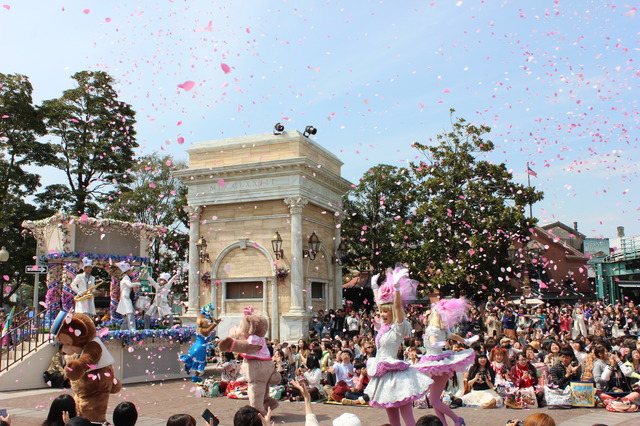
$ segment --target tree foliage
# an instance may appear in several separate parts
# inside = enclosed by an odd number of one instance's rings
[[[27,170],[28,166],[44,166],[50,164],[53,159],[53,148],[37,139],[46,133],[42,112],[33,104],[32,95],[33,89],[28,77],[18,74],[8,75],[0,73],[0,245],[6,247],[10,254],[10,260],[4,266],[4,275],[9,276],[14,284],[13,290],[4,294],[5,300],[27,280],[23,272],[25,265],[32,264],[35,251],[35,241],[31,235],[23,233],[21,222],[26,219],[39,219],[47,215],[25,200],[34,193],[40,185],[40,176]]]
[[[184,162],[177,162],[169,155],[161,156],[157,154],[152,154],[139,159],[128,172],[127,183],[121,183],[106,197],[105,201],[107,208],[103,216],[120,220],[144,223],[165,228],[164,237],[153,242],[152,257],[156,262],[154,268],[160,272],[167,272],[179,269],[181,261],[185,259],[188,242],[187,225],[189,220],[184,208],[187,203],[186,199],[187,187],[180,181],[171,175],[172,171],[188,168]]]
[[[411,193],[413,185],[409,170],[388,165],[378,165],[367,171],[356,186],[343,197],[343,208],[345,216],[345,225],[342,229],[342,239],[348,242],[349,252],[344,265],[370,266],[377,271],[382,271],[405,256],[407,242],[403,239],[405,227],[411,223],[411,199],[405,195]]]
[[[120,183],[126,183],[126,171],[134,163],[134,150],[138,145],[135,138],[135,114],[130,105],[119,100],[114,86],[115,80],[104,71],[83,71],[72,75],[78,87],[64,91],[60,98],[44,101],[43,108],[49,133],[57,137],[56,160],[53,165],[63,171],[67,177],[68,189],[63,196],[73,198],[72,214],[93,213],[87,209],[97,210],[96,200],[108,191],[109,186]],[[55,188],[45,189],[45,198],[54,193]]]
[[[526,217],[526,205],[542,200],[542,193],[532,188],[513,182],[513,177],[504,164],[496,164],[479,158],[494,149],[494,144],[482,137],[490,132],[490,127],[468,124],[462,117],[452,122],[452,131],[437,135],[433,144],[414,143],[414,147],[424,156],[424,160],[412,164],[416,187],[416,223],[408,229],[409,239],[415,242],[418,248],[410,253],[411,264],[421,281],[427,285],[427,292],[437,290],[445,294],[465,292],[468,296],[488,294],[509,289],[509,279],[520,272],[513,270],[512,262],[508,257],[508,248],[515,241],[526,241],[529,237],[529,229],[535,225],[535,220]]]

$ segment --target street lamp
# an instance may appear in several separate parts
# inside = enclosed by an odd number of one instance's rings
[[[338,265],[342,265],[342,260],[344,259],[348,252],[348,247],[345,241],[343,239],[338,246],[334,260]]]
[[[197,247],[200,262],[203,263],[209,262],[209,255],[207,251],[207,244],[206,239],[203,238],[205,237],[200,237],[196,244],[196,249]]]
[[[303,250],[303,257],[309,257],[310,260],[315,260],[316,256],[320,249],[321,242],[318,237],[314,231],[310,237],[308,241],[309,246],[309,250]]]
[[[283,255],[284,253],[282,249],[282,245],[283,241],[278,231],[277,232],[276,230],[271,242],[273,250],[277,260],[283,259]]]
[[[5,273],[5,265],[8,260],[10,256],[9,252],[5,249],[7,248],[3,246],[0,250],[0,277],[2,278],[0,281],[1,284],[0,289],[0,308],[4,308],[4,299],[5,277],[4,279]]]

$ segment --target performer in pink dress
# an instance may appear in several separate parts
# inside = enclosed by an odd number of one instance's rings
[[[376,337],[376,344],[377,350],[376,357],[367,359],[367,370],[370,380],[364,391],[370,398],[371,405],[385,408],[390,424],[394,426],[401,426],[401,416],[407,426],[415,426],[415,420],[413,416],[413,401],[422,397],[426,392],[432,380],[409,363],[397,357],[398,350],[404,338],[410,335],[411,327],[405,316],[402,303],[414,299],[417,286],[417,282],[408,278],[408,272],[406,268],[397,267],[394,271],[388,270],[386,283],[378,288],[376,275],[372,280],[372,284],[382,323],[381,327]]]
[[[459,336],[450,332],[450,328],[455,326],[466,317],[469,306],[465,299],[443,299],[432,305],[428,326],[425,331],[423,336],[426,353],[416,365],[417,369],[433,379],[433,383],[430,388],[429,401],[437,416],[445,426],[447,425],[446,416],[450,417],[457,426],[466,424],[463,418],[456,415],[451,408],[441,401],[441,395],[445,388],[450,377],[457,372],[465,371],[474,361],[475,354],[473,350],[469,349],[458,352],[443,349],[449,339],[455,340],[461,343],[469,344],[478,339],[476,335],[471,339],[466,340]]]

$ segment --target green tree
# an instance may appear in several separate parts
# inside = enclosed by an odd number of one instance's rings
[[[150,225],[164,227],[165,231],[162,237],[153,241],[152,256],[155,261],[154,267],[157,271],[164,272],[174,271],[180,267],[181,260],[185,259],[188,242],[187,224],[189,220],[184,208],[187,204],[186,196],[187,188],[182,182],[171,175],[173,171],[188,168],[185,162],[177,162],[169,155],[161,156],[156,153],[139,159],[127,173],[129,183],[117,185],[115,190],[108,195],[105,200],[105,217],[132,222],[140,222]]]
[[[453,119],[454,110],[451,110],[452,128],[450,132],[438,135],[433,144],[414,143],[414,147],[424,155],[424,160],[411,165],[416,182],[416,223],[407,230],[417,249],[409,252],[411,263],[421,282],[427,284],[426,292],[437,290],[445,294],[464,293],[468,296],[481,296],[509,289],[509,279],[522,271],[514,270],[513,262],[508,258],[508,247],[515,241],[526,241],[529,237],[529,229],[535,225],[535,220],[526,217],[526,206],[542,199],[543,193],[512,181],[513,177],[504,164],[496,164],[479,158],[494,150],[494,144],[482,137],[490,132],[490,127],[468,124],[463,118]]]
[[[5,266],[4,275],[10,276],[16,284],[10,292],[4,292],[5,300],[23,284],[28,281],[23,273],[25,266],[34,262],[35,241],[31,235],[22,231],[21,222],[26,219],[41,219],[46,212],[39,211],[36,207],[24,201],[40,187],[40,176],[26,170],[26,166],[46,166],[54,160],[52,147],[48,144],[39,142],[38,138],[47,134],[42,112],[33,104],[32,96],[33,88],[27,76],[17,74],[9,75],[0,73],[0,245],[5,246],[10,253],[10,259]]]
[[[342,229],[342,238],[348,243],[349,253],[344,262],[344,268],[370,266],[375,270],[380,272],[405,258],[408,245],[405,228],[412,223],[412,200],[413,186],[412,177],[408,170],[388,165],[378,165],[367,171],[356,186],[343,197],[343,207],[345,219]]]
[[[119,100],[114,86],[115,80],[104,71],[83,71],[72,75],[78,87],[64,91],[60,98],[44,101],[43,108],[49,133],[57,137],[57,155],[54,166],[64,171],[68,182],[68,191],[63,193],[64,197],[73,197],[72,214],[97,214],[99,211],[97,203],[98,198],[108,192],[110,186],[127,182],[127,170],[134,164],[134,150],[138,145],[135,138],[135,113],[130,105]],[[55,191],[62,188],[45,188],[42,198],[49,199],[55,196]]]

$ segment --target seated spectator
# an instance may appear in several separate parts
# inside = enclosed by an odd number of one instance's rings
[[[546,355],[544,359],[545,364],[550,368],[556,365],[560,360],[561,355],[560,354],[560,346],[557,342],[553,341],[547,344],[546,349]]]
[[[502,397],[493,389],[494,385],[495,373],[490,366],[488,362],[488,358],[483,354],[477,354],[476,358],[473,365],[469,371],[466,380],[471,391],[462,397],[463,404],[466,406],[489,408],[501,407],[503,403]]]
[[[507,350],[504,348],[499,346],[493,348],[489,356],[490,363],[491,367],[495,373],[495,378],[494,382],[493,382],[495,386],[507,386],[509,381],[509,372],[511,367],[509,359],[507,355]]]
[[[63,378],[64,372],[65,360],[62,352],[62,348],[59,344],[58,349],[52,358],[50,364],[48,368],[43,374],[43,378],[45,382],[49,386],[53,388],[70,388],[70,384],[69,379]]]
[[[221,374],[219,385],[219,389],[221,394],[225,394],[226,388],[229,383],[237,380],[237,373],[238,365],[232,352],[226,352],[221,355],[223,359],[216,367],[212,368],[212,371]]]
[[[75,401],[73,397],[67,394],[61,394],[52,401],[47,418],[42,424],[42,426],[63,426],[71,418],[76,417],[77,414]]]
[[[563,389],[572,381],[579,381],[581,377],[582,373],[580,365],[575,358],[573,350],[569,347],[565,347],[560,350],[560,361],[550,369],[550,380],[551,384]]]
[[[11,425],[10,416],[8,413],[6,417],[2,416],[0,416],[0,426],[9,426]]]
[[[322,374],[317,356],[313,352],[307,357],[306,364],[300,367],[297,372],[298,377],[302,377],[306,383],[312,400],[313,401],[320,399],[320,397],[324,395],[324,391],[321,384],[322,378]]]
[[[516,364],[510,371],[510,380],[516,388],[524,388],[536,386],[538,382],[537,373],[535,368],[529,361],[525,354],[521,353],[517,358]]]
[[[594,349],[594,354],[596,357],[594,364],[593,375],[596,386],[596,391],[605,392],[630,392],[631,388],[626,378],[625,373],[631,373],[629,366],[624,365],[617,352],[611,352],[610,355],[603,346],[596,346]]]
[[[417,421],[415,426],[442,426],[443,424],[442,422],[437,416],[433,415],[426,415],[421,417],[417,420]]]
[[[188,414],[175,414],[170,417],[167,421],[166,426],[197,426],[196,419]],[[256,425],[261,426],[261,422]],[[235,423],[235,416],[234,421]]]
[[[356,374],[353,379],[354,384],[349,391],[346,392],[342,402],[345,405],[352,405],[356,403],[365,404],[370,400],[369,396],[364,391],[369,382],[369,379],[365,364],[358,364],[354,367]]]
[[[634,349],[627,355],[625,364],[631,369],[629,377],[630,383],[632,385],[640,381],[640,350]]]
[[[113,412],[113,426],[133,426],[136,424],[138,417],[138,413],[136,407],[132,402],[124,401],[116,406]]]

